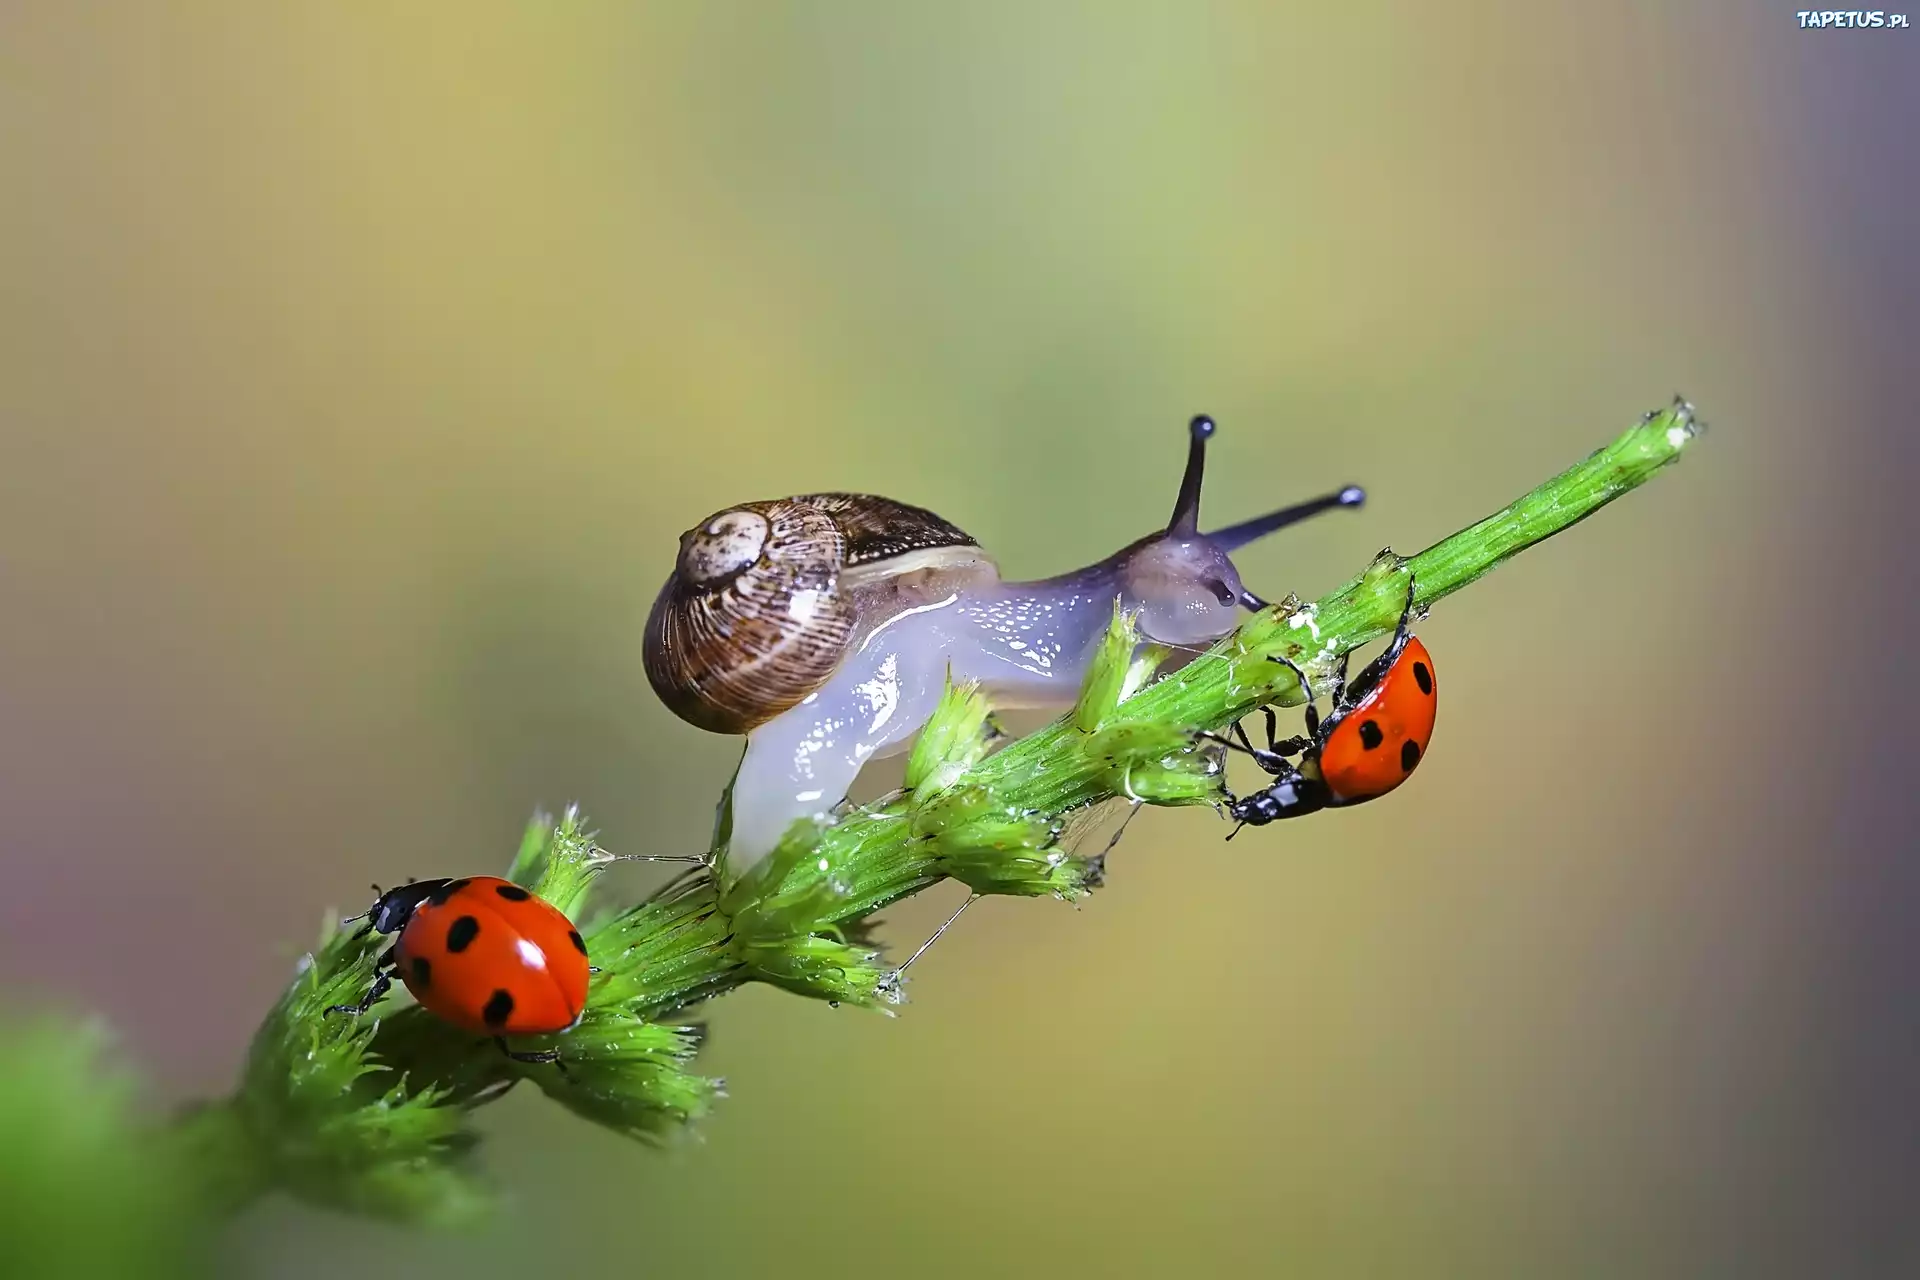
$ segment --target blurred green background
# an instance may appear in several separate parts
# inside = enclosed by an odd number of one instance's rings
[[[508,1205],[486,1230],[445,1240],[268,1205],[234,1232],[235,1270],[269,1275],[784,1274],[1893,1275],[1915,1257],[1912,811],[1905,657],[1912,464],[1914,36],[1803,31],[1774,5],[1378,5],[7,6],[0,14],[0,795],[7,827],[0,963],[15,998],[102,1012],[166,1100],[220,1091],[327,905],[359,907],[369,882],[501,867],[532,807],[583,801],[616,850],[697,850],[737,746],[671,720],[638,665],[639,628],[683,527],[731,501],[830,487],[878,491],[942,511],[1028,576],[1082,564],[1166,518],[1190,413],[1222,421],[1207,508],[1216,521],[1359,480],[1373,499],[1242,557],[1256,591],[1321,593],[1387,543],[1409,552],[1494,509],[1683,390],[1715,428],[1685,466],[1441,607],[1422,632],[1442,663],[1447,702],[1430,762],[1392,802],[1236,839],[1202,812],[1145,813],[1087,906],[988,900],[915,969],[907,1015],[893,1021],[752,989],[714,1005],[707,1066],[734,1094],[694,1143],[654,1154],[516,1095],[484,1117]],[[910,946],[958,900],[941,891],[889,911],[885,937]]]

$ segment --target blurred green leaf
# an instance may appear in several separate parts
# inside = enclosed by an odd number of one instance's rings
[[[134,1113],[134,1079],[108,1062],[108,1038],[102,1026],[45,1019],[15,1028],[0,1043],[0,1268],[8,1277],[161,1277],[205,1275],[205,1221],[190,1193],[197,1175],[188,1162],[189,1148],[163,1141]]]

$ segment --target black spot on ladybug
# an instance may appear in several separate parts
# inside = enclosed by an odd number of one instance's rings
[[[498,896],[509,901],[526,901],[532,896],[529,891],[516,885],[508,884],[503,884],[495,886],[495,891]]]
[[[479,923],[475,917],[468,915],[459,917],[448,929],[446,939],[446,946],[449,952],[458,953],[464,951],[473,941],[480,931]]]
[[[449,899],[462,890],[470,883],[470,878],[462,878],[448,881],[430,895],[427,900],[432,905],[444,905]]]
[[[1384,737],[1382,730],[1376,721],[1369,719],[1361,723],[1359,727],[1359,735],[1364,749],[1369,750],[1377,748],[1382,744]]]
[[[569,930],[569,939],[575,948],[583,955],[587,955],[587,949],[581,934],[576,930]]]
[[[1419,746],[1412,739],[1403,743],[1400,755],[1400,761],[1405,772],[1411,772],[1417,764],[1421,754]]]
[[[1433,682],[1431,674],[1426,664],[1416,661],[1412,668],[1415,681],[1422,693],[1431,696],[1433,692]]]
[[[414,987],[423,989],[431,986],[431,963],[424,957],[413,957],[410,962],[411,983]]]
[[[488,1026],[497,1027],[503,1026],[511,1016],[515,1006],[515,1002],[511,993],[503,989],[496,989],[482,1009],[482,1019]]]

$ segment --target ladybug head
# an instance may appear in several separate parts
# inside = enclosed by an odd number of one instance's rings
[[[411,882],[383,892],[365,915],[367,922],[366,931],[388,934],[397,932],[404,928],[414,911],[423,902],[451,882],[442,878]]]

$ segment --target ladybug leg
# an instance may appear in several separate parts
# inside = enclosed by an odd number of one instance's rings
[[[1302,781],[1304,776],[1299,768],[1292,762],[1281,757],[1277,762],[1279,767],[1273,770],[1274,780],[1268,789]]]
[[[331,1006],[324,1011],[327,1015],[342,1013],[357,1016],[363,1015],[373,1008],[392,987],[392,968],[396,965],[395,948],[390,947],[377,961],[375,979],[358,1004],[345,1004]]]
[[[343,1004],[330,1006],[324,1011],[326,1015],[345,1014],[356,1016],[364,1015],[385,996],[391,986],[391,978],[385,973],[380,973],[359,1002],[355,1004]]]
[[[1307,738],[1278,739],[1278,719],[1271,708],[1264,708],[1268,746],[1264,749],[1254,746],[1242,723],[1236,722],[1232,727],[1233,738],[1208,733],[1201,736],[1247,754],[1267,773],[1282,783],[1300,778],[1299,770],[1286,757],[1310,750],[1313,742]],[[1222,783],[1222,795],[1230,810],[1241,816],[1233,807],[1243,800]]]
[[[1276,712],[1270,705],[1262,708],[1264,714],[1269,753],[1283,758],[1297,755],[1311,744],[1311,737],[1292,737],[1285,739],[1278,739],[1278,720]],[[1307,707],[1310,732],[1317,718],[1310,703]]]
[[[1319,717],[1312,685],[1302,668],[1289,658],[1275,655],[1271,660],[1285,667],[1294,675],[1305,700],[1304,718],[1308,736],[1277,740],[1277,718],[1272,706],[1264,707],[1268,730],[1269,750],[1276,754],[1284,756],[1296,755],[1309,746],[1318,729]],[[1344,676],[1344,665],[1339,670]]]
[[[1276,774],[1288,767],[1283,754],[1273,736],[1278,723],[1269,708],[1263,708],[1267,713],[1267,723],[1269,748],[1264,750],[1254,747],[1244,727],[1244,722],[1235,722],[1231,731],[1238,740],[1237,747],[1253,758],[1265,772]]]
[[[1336,669],[1335,715],[1346,711],[1378,686],[1410,639],[1412,615],[1417,589],[1417,579],[1409,572],[1405,602],[1387,647],[1378,655],[1350,682],[1347,678],[1347,655],[1342,655]]]
[[[503,1055],[517,1062],[532,1064],[552,1064],[563,1075],[568,1074],[558,1049],[551,1049],[532,1051],[516,1051],[511,1048],[504,1037],[496,1036],[494,1042]]]
[[[1417,579],[1413,573],[1409,571],[1406,597],[1393,634],[1383,657],[1383,662],[1390,665],[1392,661],[1406,646],[1411,634],[1410,630],[1413,610],[1417,589]]]
[[[1336,712],[1347,709],[1357,697],[1357,691],[1351,687],[1348,681],[1349,654],[1342,654],[1336,663],[1333,674],[1335,689],[1333,701]]]
[[[1277,773],[1288,766],[1281,752],[1277,750],[1264,750],[1253,745],[1242,724],[1236,721],[1231,728],[1232,738],[1212,733],[1204,733],[1200,736],[1251,756],[1267,773]],[[1275,744],[1284,748],[1285,743]]]
[[[1268,746],[1264,751],[1253,747],[1241,722],[1232,727],[1240,742],[1228,744],[1250,754],[1274,778],[1266,789],[1238,798],[1223,788],[1230,816],[1236,819],[1236,825],[1226,838],[1230,841],[1244,826],[1264,826],[1282,819],[1310,813],[1326,806],[1324,784],[1287,758],[1299,754],[1303,766],[1317,757],[1321,722],[1311,684],[1302,669],[1290,659],[1275,656],[1273,660],[1292,671],[1306,699],[1304,716],[1308,737],[1278,738],[1278,717],[1272,705],[1263,707]],[[1336,669],[1336,712],[1345,687],[1345,661],[1343,657]]]
[[[1291,659],[1283,656],[1273,655],[1270,660],[1287,668],[1295,677],[1303,694],[1307,704],[1311,705],[1315,699],[1311,684],[1301,667]]]
[[[1409,632],[1411,619],[1417,594],[1417,576],[1409,569],[1407,594],[1397,632],[1402,639]]]

